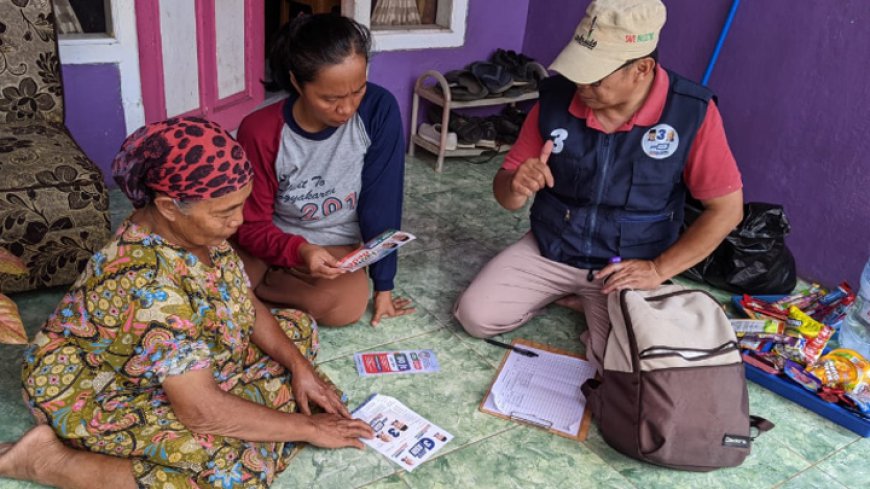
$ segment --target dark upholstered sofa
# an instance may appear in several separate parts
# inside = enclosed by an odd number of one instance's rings
[[[71,283],[78,275],[88,258],[109,239],[108,196],[101,172],[85,155],[64,125],[64,105],[55,25],[50,3],[42,0],[1,0],[0,5],[0,245],[23,259],[28,267],[29,275],[19,278],[0,276],[0,290],[6,293]]]

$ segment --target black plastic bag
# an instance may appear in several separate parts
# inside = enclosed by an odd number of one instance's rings
[[[735,293],[755,295],[764,294],[789,294],[795,287],[797,278],[794,257],[783,240],[790,230],[790,225],[781,205],[762,203],[749,203],[744,205],[744,219],[736,229],[732,231],[714,252],[701,262],[683,273],[684,277]],[[685,226],[691,225],[704,209],[698,201],[686,203]]]

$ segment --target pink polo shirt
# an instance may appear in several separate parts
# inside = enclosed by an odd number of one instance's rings
[[[685,184],[693,197],[702,201],[725,196],[742,188],[742,181],[740,173],[727,141],[721,117],[715,102],[711,102],[691,146],[683,175]],[[528,159],[538,157],[545,141],[539,131],[539,116],[540,108],[538,102],[532,109],[525,120],[517,141],[506,156],[502,169],[515,170]],[[635,125],[650,126],[655,125],[661,117],[668,94],[669,77],[663,68],[659,65],[648,97],[639,110],[624,124],[614,132],[629,132]],[[604,132],[593,111],[586,106],[576,93],[569,108],[570,115],[586,120],[587,127]]]

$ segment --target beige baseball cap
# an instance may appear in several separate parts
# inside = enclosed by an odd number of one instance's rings
[[[666,21],[666,8],[660,0],[593,0],[587,8],[585,17],[580,22],[571,41],[563,50],[549,68],[579,84],[590,84],[602,79],[630,60],[643,57],[653,52],[657,45],[660,31]]]

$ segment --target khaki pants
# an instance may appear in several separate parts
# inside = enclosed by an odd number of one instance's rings
[[[580,298],[587,320],[588,332],[583,336],[587,346],[587,358],[600,368],[610,327],[606,296],[601,293],[602,280],[588,281],[587,276],[589,270],[577,268],[547,259],[541,255],[535,239],[529,232],[523,238],[500,253],[483,268],[458,300],[453,314],[470,335],[481,338],[492,336],[514,330],[532,318],[543,307],[565,296],[576,295]]]

